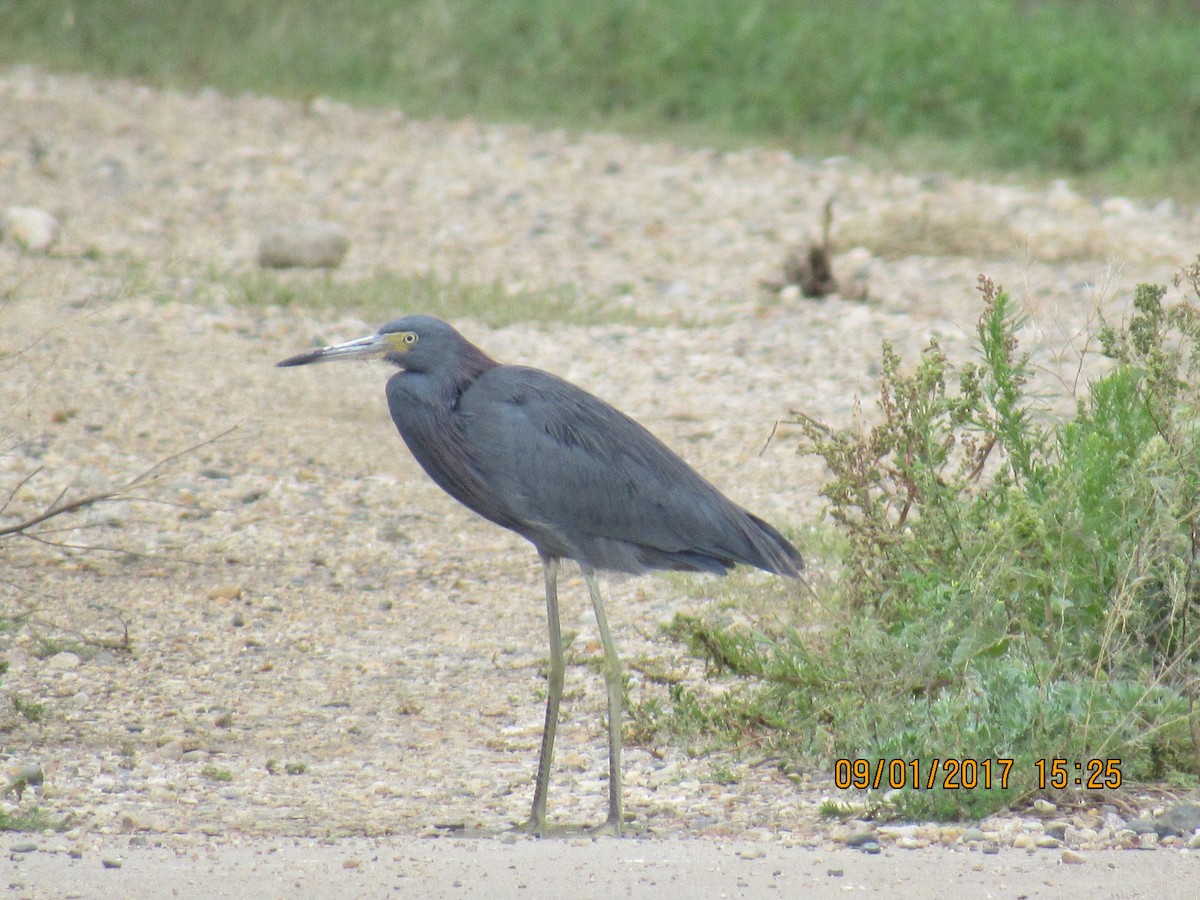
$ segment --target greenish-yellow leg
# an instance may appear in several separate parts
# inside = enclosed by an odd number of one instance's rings
[[[549,657],[548,690],[545,721],[539,758],[531,817],[524,829],[541,836],[546,830],[546,807],[555,736],[564,681],[565,670],[557,594],[557,576],[560,564],[559,559],[542,555],[544,571],[550,649]]]
[[[543,555],[550,651],[549,658],[546,712],[530,820],[521,829],[540,836],[547,835],[546,809],[555,737],[564,682],[565,666],[557,594],[557,576],[560,564],[559,559]],[[621,744],[623,715],[621,665],[608,624],[598,583],[594,573],[585,569],[584,576],[588,586],[604,652],[604,675],[608,706],[609,778],[609,804],[607,820],[601,825],[588,830],[592,833],[620,834],[622,826],[622,801]],[[568,827],[565,832],[576,831]]]
[[[609,772],[609,806],[607,820],[597,831],[619,835],[622,827],[622,767],[621,762],[623,713],[621,663],[609,628],[599,587],[594,573],[584,568],[584,575],[590,594],[599,630],[604,653],[604,676],[608,704]]]

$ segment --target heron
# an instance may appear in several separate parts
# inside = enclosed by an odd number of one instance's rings
[[[573,560],[582,568],[603,648],[609,766],[607,819],[591,832],[620,835],[622,828],[622,667],[607,619],[596,573],[603,571],[639,575],[655,569],[724,574],[740,563],[783,576],[798,577],[804,565],[800,553],[776,528],[734,503],[646,429],[613,406],[565,380],[536,368],[499,363],[441,319],[417,314],[390,321],[374,334],[295,355],[276,364],[282,368],[336,360],[380,359],[400,369],[387,380],[385,392],[390,414],[404,442],[424,471],[444,491],[480,516],[529,540],[537,551],[543,568],[549,639],[548,685],[545,715],[530,820],[517,828],[542,837],[550,832],[545,814],[565,668],[556,586],[562,560]]]

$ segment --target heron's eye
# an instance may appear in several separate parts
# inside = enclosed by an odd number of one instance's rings
[[[403,336],[403,341],[405,344],[410,346],[416,343],[418,339],[418,337],[415,333],[411,332],[406,332]]]

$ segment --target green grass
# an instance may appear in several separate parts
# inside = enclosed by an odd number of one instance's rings
[[[42,721],[45,716],[46,710],[45,704],[35,702],[24,699],[15,694],[11,696],[11,703],[14,713],[23,718],[29,722],[34,723]]]
[[[59,832],[67,830],[70,825],[69,819],[54,820],[42,809],[35,807],[23,812],[15,812],[11,813],[0,810],[0,832],[35,832],[54,831]]]
[[[1200,17],[1192,0],[987,0],[969,5],[922,0],[806,2],[707,0],[687,4],[570,0],[441,0],[254,3],[234,0],[166,4],[145,0],[21,0],[0,12],[0,63],[24,62],[132,77],[188,89],[204,85],[304,97],[325,94],[359,103],[399,106],[417,115],[446,114],[698,137],[712,143],[770,142],[810,152],[883,153],[917,167],[1004,168],[1084,174],[1130,188],[1196,190],[1200,182],[1200,65]]]
[[[525,289],[510,291],[499,283],[481,284],[443,279],[435,274],[413,276],[385,271],[369,278],[353,280],[335,279],[324,274],[257,271],[226,279],[214,274],[212,281],[226,283],[231,299],[249,306],[273,305],[352,312],[363,318],[381,323],[406,311],[417,310],[452,321],[471,318],[495,327],[530,321],[551,321],[570,324],[586,324],[647,322],[647,317],[637,315],[635,311],[567,286],[547,290]]]
[[[1073,765],[1117,759],[1124,781],[1163,780],[1195,785],[1200,766],[1200,716],[1194,691],[1200,672],[1200,259],[1179,274],[1191,297],[1168,306],[1165,287],[1139,286],[1126,322],[1100,324],[1090,337],[1108,361],[1079,393],[1074,414],[1056,417],[1031,387],[1033,363],[1019,348],[1021,314],[1010,297],[983,279],[977,362],[956,366],[932,343],[910,367],[885,345],[877,423],[841,432],[801,417],[806,451],[822,456],[831,474],[824,489],[831,520],[846,541],[825,564],[834,577],[811,594],[745,601],[735,581],[729,603],[705,619],[679,618],[670,629],[716,670],[741,682],[710,700],[671,684],[667,699],[634,711],[640,740],[662,728],[691,740],[697,732],[743,745],[752,734],[776,756],[832,770],[835,759],[917,760],[924,771],[938,759],[1013,760],[1008,782],[970,790],[872,790],[865,801],[877,813],[939,819],[982,815],[1040,791],[1037,762],[1061,758]]]

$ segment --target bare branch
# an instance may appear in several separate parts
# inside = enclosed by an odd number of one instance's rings
[[[121,547],[92,544],[78,544],[47,539],[41,532],[33,534],[20,532],[19,537],[49,547],[62,550],[109,553],[138,559],[151,560],[158,562],[171,562],[184,563],[192,565],[208,565],[211,561],[193,559],[140,552]]]
[[[0,527],[0,538],[16,535],[34,538],[28,531],[38,525],[51,519],[88,508],[104,502],[123,500],[127,502],[143,502],[143,498],[127,496],[133,489],[152,480],[169,464],[206,446],[213,444],[229,435],[240,426],[236,425],[219,434],[165,457],[127,481],[111,489],[97,492],[66,502],[62,502],[69,488],[65,487],[58,495],[42,512],[10,525]],[[8,507],[15,495],[40,471],[40,467],[19,482],[11,492],[0,511]]]

